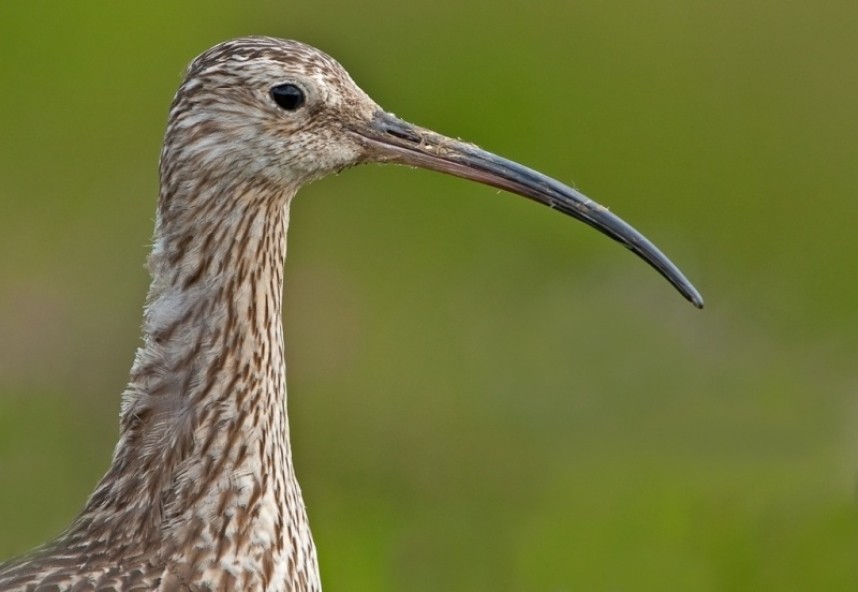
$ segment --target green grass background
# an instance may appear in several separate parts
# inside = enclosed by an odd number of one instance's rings
[[[245,34],[271,34],[310,42],[337,57],[378,102],[406,119],[461,137],[572,183],[634,224],[667,252],[705,294],[708,308],[697,312],[643,263],[600,235],[546,208],[459,180],[395,167],[363,167],[305,188],[294,204],[285,290],[290,406],[296,459],[317,541],[326,590],[433,591],[858,590],[858,369],[858,232],[858,2],[656,0],[632,3],[552,0],[396,2],[155,1],[123,4],[101,0],[77,3],[40,1],[0,4],[0,458],[0,557],[22,552],[55,534],[70,521],[110,462],[121,392],[139,337],[139,319],[148,279],[143,269],[157,192],[157,161],[167,107],[187,61],[219,40]]]

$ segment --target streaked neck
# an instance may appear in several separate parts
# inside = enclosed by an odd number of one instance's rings
[[[261,583],[284,582],[301,574],[287,574],[288,565],[296,566],[295,553],[312,559],[306,564],[317,570],[314,549],[292,463],[287,414],[281,299],[290,197],[266,190],[264,185],[245,184],[205,195],[162,195],[149,267],[153,279],[144,313],[144,344],[138,351],[123,400],[119,438],[112,465],[70,533],[101,531],[111,550],[124,557],[135,547],[158,548],[161,558],[190,571],[184,577],[229,589],[249,589]],[[305,581],[319,578],[314,574],[302,574]],[[259,558],[257,564],[248,563],[247,557]]]

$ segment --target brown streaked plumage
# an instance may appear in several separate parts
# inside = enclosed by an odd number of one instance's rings
[[[651,243],[614,215],[574,190],[536,172],[466,144],[401,121],[377,106],[332,58],[302,43],[268,38],[243,38],[220,44],[198,57],[190,66],[171,106],[161,161],[161,185],[152,253],[148,265],[153,279],[144,313],[144,343],[138,351],[122,401],[120,436],[111,466],[80,514],[63,534],[28,556],[0,565],[0,590],[221,590],[312,591],[321,589],[316,554],[292,461],[285,401],[286,392],[281,319],[282,274],[291,199],[303,184],[359,163],[392,162],[428,168],[509,190],[557,209],[618,240],[654,267],[698,307],[703,300],[689,282]]]

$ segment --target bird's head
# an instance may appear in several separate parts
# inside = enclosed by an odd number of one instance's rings
[[[605,208],[575,190],[533,170],[465,143],[408,123],[383,110],[357,86],[341,65],[325,53],[299,42],[262,37],[247,37],[219,44],[193,60],[172,104],[162,158],[162,193],[166,184],[168,193],[193,192],[195,184],[226,179],[252,186],[265,185],[289,196],[303,184],[360,163],[391,162],[429,169],[472,180],[515,193],[560,211],[587,224],[623,244],[655,268],[696,306],[702,307],[702,297],[675,266],[641,234]]]
[[[189,67],[172,105],[162,161],[167,164],[184,162],[191,166],[188,174],[199,175],[201,171],[226,175],[252,182],[272,182],[294,190],[306,183],[360,162],[365,152],[364,143],[346,132],[347,127],[370,121],[379,108],[351,79],[347,72],[331,57],[303,43],[270,38],[252,37],[232,40],[215,46],[195,59]]]

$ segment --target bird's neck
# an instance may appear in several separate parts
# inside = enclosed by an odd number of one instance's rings
[[[160,545],[162,560],[194,570],[194,579],[209,573],[240,575],[236,568],[239,558],[256,557],[258,565],[249,568],[254,581],[224,582],[227,589],[252,589],[248,584],[288,579],[281,571],[298,554],[311,559],[306,565],[315,566],[315,553],[293,468],[288,429],[281,307],[283,265],[286,253],[289,195],[273,194],[251,184],[238,184],[231,191],[196,197],[198,204],[186,196],[162,195],[149,268],[153,278],[144,315],[144,345],[139,349],[123,399],[119,440],[111,468],[92,497],[78,523],[88,531],[98,524],[105,533],[134,533],[135,540],[114,539],[118,545]]]

